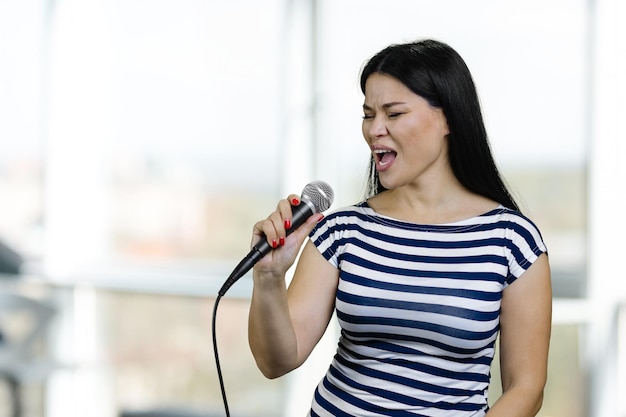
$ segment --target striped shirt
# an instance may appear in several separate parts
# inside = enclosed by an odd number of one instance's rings
[[[397,220],[376,213],[365,202],[335,212],[327,216],[310,235],[312,241],[325,258],[340,270],[336,301],[336,313],[341,329],[337,352],[327,373],[316,389],[309,416],[410,416],[483,417],[488,409],[487,394],[495,343],[499,328],[499,314],[502,291],[519,277],[546,249],[539,231],[533,223],[518,212],[502,207],[470,219],[442,225],[420,225]]]

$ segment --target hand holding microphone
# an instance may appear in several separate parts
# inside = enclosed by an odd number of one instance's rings
[[[298,205],[291,205],[291,217],[287,225],[283,219],[288,219],[287,212],[289,203],[285,200],[280,203],[278,211],[274,213],[266,220],[255,225],[255,230],[260,231],[265,227],[269,229],[271,225],[278,224],[282,225],[277,230],[285,229],[285,238],[305,223],[313,215],[327,210],[332,204],[334,197],[334,193],[331,187],[326,183],[322,181],[313,181],[305,186]],[[223,296],[226,292],[233,284],[250,270],[253,266],[272,250],[282,247],[279,234],[275,234],[277,239],[272,238],[270,243],[265,235],[261,233],[261,239],[256,243],[248,254],[237,266],[218,293]]]

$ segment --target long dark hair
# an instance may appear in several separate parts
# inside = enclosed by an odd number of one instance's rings
[[[441,108],[446,118],[450,134],[448,140],[450,163],[454,174],[461,184],[471,191],[494,200],[511,209],[519,210],[518,206],[505,184],[499,172],[492,155],[475,86],[470,71],[461,56],[447,44],[430,39],[410,43],[390,45],[371,58],[362,69],[360,80],[361,91],[365,94],[365,85],[369,76],[375,73],[385,74],[394,77],[416,94],[428,101],[431,106]],[[372,159],[370,163],[366,193],[368,198],[386,189],[381,185]]]

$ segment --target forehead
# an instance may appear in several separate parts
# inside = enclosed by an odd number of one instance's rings
[[[401,82],[397,79],[386,74],[374,73],[367,78],[365,85],[365,90],[364,105],[370,107],[377,105],[384,105],[390,103],[406,103],[414,101],[419,101],[424,100],[413,92]]]

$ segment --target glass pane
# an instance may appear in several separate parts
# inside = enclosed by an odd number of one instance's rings
[[[224,413],[210,335],[213,299],[113,292],[98,292],[97,305],[106,312],[101,321],[102,338],[105,342],[104,350],[108,357],[107,361],[113,375],[112,382],[118,412],[176,409],[182,414],[193,411],[218,415]],[[257,369],[248,347],[246,327],[249,302],[225,299],[219,304],[216,332],[221,367],[230,410],[233,415],[258,416],[280,416],[282,412],[285,379],[267,381]]]
[[[281,1],[260,2],[239,0],[232,2],[150,2],[148,10],[145,3],[119,2],[111,22],[115,30],[113,45],[115,51],[114,142],[111,161],[112,235],[113,255],[123,259],[145,260],[166,259],[213,259],[238,258],[247,249],[252,225],[274,208],[280,188],[280,100]]]
[[[44,37],[43,2],[35,0],[0,2],[0,199],[3,203],[0,219],[0,243],[8,248],[0,247],[3,262],[10,262],[5,251],[15,252],[22,257],[29,259],[39,259],[42,254],[41,224],[43,215],[42,182],[42,155],[41,136],[42,122]],[[9,265],[0,265],[0,269],[4,269]]]
[[[158,262],[238,259],[248,250],[252,224],[273,209],[281,188],[282,150],[281,49],[283,38],[283,3],[279,0],[261,3],[249,0],[227,2],[167,1],[136,2],[88,0],[85,2],[55,2],[50,26],[49,95],[45,133],[48,147],[46,179],[49,190],[47,225],[50,275],[67,275],[67,271],[94,269],[92,265],[125,262],[143,265]]]

